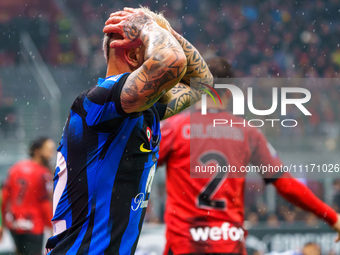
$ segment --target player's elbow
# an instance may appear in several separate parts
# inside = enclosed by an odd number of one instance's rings
[[[161,63],[162,67],[163,68],[171,75],[167,76],[170,77],[177,82],[174,83],[178,84],[177,83],[184,75],[186,71],[187,65],[187,59],[182,49],[178,49],[180,50],[171,50],[171,52],[166,52],[162,54],[162,59]]]
[[[186,69],[187,65],[187,59],[182,49],[181,48],[181,53],[177,55],[176,53],[176,57],[175,57],[177,65],[181,67],[181,69]]]
[[[187,59],[182,49],[181,50],[181,54],[179,54],[174,57],[174,61],[176,62],[176,66],[178,66],[180,78],[182,78],[186,72],[187,66]]]

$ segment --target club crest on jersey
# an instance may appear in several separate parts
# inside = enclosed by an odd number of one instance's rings
[[[149,142],[151,139],[151,134],[152,136],[151,129],[148,127],[147,126],[146,133],[146,134]]]

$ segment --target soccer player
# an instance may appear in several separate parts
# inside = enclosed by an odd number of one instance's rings
[[[49,168],[50,161],[55,157],[55,143],[50,139],[46,137],[40,137],[33,141],[29,149],[29,153],[30,159],[21,161],[12,166],[9,171],[7,179],[6,178],[2,192],[2,209],[4,217],[4,226],[9,229],[14,240],[17,249],[17,253],[21,255],[40,255],[42,251],[44,227],[51,227],[52,205],[51,201],[52,187],[52,175]]]
[[[144,8],[140,9],[124,8],[124,10],[113,13],[107,21],[104,30],[105,35],[103,45],[104,53],[107,60],[107,73],[105,79],[99,79],[98,84],[79,95],[73,103],[58,150],[56,170],[54,180],[53,210],[54,214],[52,221],[54,234],[47,242],[46,247],[50,254],[134,254],[148,202],[151,186],[157,162],[160,138],[160,120],[173,115],[186,107],[176,102],[179,95],[188,99],[190,89],[187,85],[190,77],[209,78],[211,74],[204,61],[196,49],[183,38],[171,29],[169,24],[162,15],[158,15]],[[170,102],[169,94],[173,96]]]
[[[213,162],[225,165],[235,166],[239,169],[251,163],[256,166],[265,165],[278,166],[282,164],[276,152],[268,142],[259,129],[248,127],[228,127],[228,132],[219,132],[209,135],[209,131],[202,137],[197,137],[189,127],[202,125],[200,130],[209,130],[213,119],[226,119],[241,123],[243,119],[234,116],[226,111],[228,96],[225,90],[218,92],[222,98],[222,105],[215,105],[212,99],[207,99],[209,122],[206,117],[201,121],[201,113],[199,108],[191,114],[187,111],[162,122],[162,138],[159,155],[159,164],[167,163],[166,183],[167,195],[165,214],[167,244],[164,254],[184,254],[188,255],[201,254],[246,254],[245,240],[245,232],[243,228],[244,214],[244,194],[245,174],[238,173],[238,178],[229,178],[223,173],[219,173],[212,178],[190,178],[190,160],[197,165]],[[273,183],[280,195],[295,205],[313,213],[323,219],[339,233],[340,229],[339,217],[334,210],[320,200],[305,186],[287,174],[281,175],[262,175],[266,184]],[[207,61],[211,73],[217,78],[233,77],[230,65],[222,58],[217,57]],[[192,144],[190,149],[190,135]]]

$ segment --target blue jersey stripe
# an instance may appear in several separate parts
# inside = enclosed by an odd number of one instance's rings
[[[99,105],[90,101],[87,97],[84,100],[84,108],[87,112],[86,121],[89,126],[92,126],[97,125],[105,121],[119,117],[121,116],[116,112],[116,107],[114,102],[110,102],[106,103],[103,105]]]
[[[112,156],[112,160],[105,160],[105,158],[99,162],[100,166],[98,167],[97,184],[104,188],[100,188],[96,189],[96,195],[98,198],[102,197],[106,197],[107,199],[97,199],[95,220],[94,221],[94,227],[93,232],[97,234],[92,237],[91,246],[90,244],[89,254],[97,254],[99,249],[100,250],[103,248],[108,246],[110,242],[110,235],[111,229],[115,226],[110,225],[109,213],[111,204],[107,202],[111,200],[107,198],[111,195],[115,179],[119,162],[123,154],[125,146],[128,140],[123,140],[119,141],[118,139],[111,143],[109,150],[113,152],[109,154],[111,158]],[[117,135],[117,137],[129,137],[138,119],[138,117],[128,122],[126,121],[123,127]],[[105,169],[112,169],[109,171],[101,171]],[[100,243],[102,247],[98,247],[98,243]],[[107,231],[103,231],[104,228]]]

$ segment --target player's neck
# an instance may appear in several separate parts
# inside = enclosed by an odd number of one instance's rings
[[[124,73],[129,72],[131,72],[131,70],[128,64],[123,62],[124,61],[109,61],[108,63],[106,77],[107,77]]]

